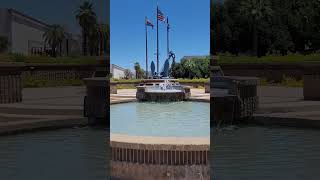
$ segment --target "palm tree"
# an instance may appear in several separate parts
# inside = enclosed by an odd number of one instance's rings
[[[82,43],[82,47],[83,55],[87,56],[87,39],[89,34],[90,28],[94,28],[94,27],[96,23],[96,14],[93,9],[93,4],[88,1],[85,1],[79,8],[77,12],[76,18],[78,21],[78,22],[82,29],[82,39],[83,37]]]
[[[258,48],[258,41],[259,37],[258,28],[259,24],[262,20],[262,19],[270,17],[272,13],[271,4],[269,0],[245,0],[241,2],[240,9],[240,13],[249,19],[250,24],[252,29],[253,37],[253,49],[257,56],[259,57]]]
[[[187,75],[189,78],[190,79],[192,78],[193,74],[195,71],[195,64],[194,60],[190,59],[187,59],[183,61],[182,64],[186,71],[184,71],[188,74]]]
[[[91,28],[89,29],[88,36],[89,38],[88,43],[90,55],[91,55],[92,57],[95,52],[97,56],[98,49],[100,38],[100,30],[97,24],[96,24]]]
[[[61,44],[65,37],[65,34],[63,28],[59,25],[52,25],[51,27],[47,29],[43,35],[45,42],[50,45],[50,46],[52,50],[52,56],[55,57],[57,56],[57,48],[59,44],[61,47]]]
[[[100,50],[99,55],[107,54],[108,49],[109,51],[109,47],[110,33],[109,35],[110,30],[109,25],[101,23],[99,25],[98,23],[99,39],[99,48]]]
[[[141,68],[139,63],[137,61],[134,65],[135,73],[136,75],[136,79],[139,79],[140,77]]]

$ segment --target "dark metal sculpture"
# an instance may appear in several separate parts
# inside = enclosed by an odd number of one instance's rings
[[[170,59],[172,59],[172,64],[176,63],[175,62],[175,53],[174,55],[173,51],[170,51],[168,55],[168,57],[165,62],[164,65],[160,74],[160,78],[169,78],[170,72],[169,74],[170,70]]]
[[[151,63],[151,70],[152,76],[155,76],[155,65],[153,60]]]

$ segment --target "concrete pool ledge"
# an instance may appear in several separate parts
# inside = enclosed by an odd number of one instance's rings
[[[319,112],[309,112],[308,115],[303,116],[303,113],[299,112],[301,113],[300,117],[299,115],[290,115],[290,113],[286,113],[280,114],[282,113],[268,114],[262,114],[254,115],[253,118],[244,120],[247,123],[255,124],[260,125],[268,125],[283,126],[299,128],[303,128],[320,129],[320,116]]]
[[[22,116],[12,115],[9,116],[5,115],[6,116],[1,115],[0,120],[2,120],[3,116],[9,122],[1,122],[0,124],[0,135],[6,135],[37,131],[42,130],[49,130],[54,129],[67,128],[78,127],[87,126],[88,122],[86,118],[83,118],[79,116],[36,116],[32,115],[28,116],[24,115],[21,117]],[[16,120],[13,120],[18,118],[20,120],[14,121]]]
[[[320,101],[307,101],[303,99],[303,88],[294,88],[271,86],[258,86],[258,93],[260,101],[259,107],[257,111],[252,118],[244,119],[244,122],[247,123],[259,125],[283,126],[299,128],[305,128],[320,129]]]
[[[162,145],[166,146],[167,145],[186,146],[190,146],[195,145],[198,147],[203,147],[205,151],[206,150],[209,150],[210,140],[210,136],[206,137],[164,137],[144,136],[136,136],[120,134],[110,133],[110,137],[111,145],[117,146],[118,143],[130,143],[139,145],[146,145],[150,144],[155,145]]]
[[[210,145],[210,137],[162,137],[140,136],[134,136],[110,133],[111,161],[110,160],[111,168],[111,176],[120,179],[132,179],[136,180],[145,179],[166,179],[170,178],[191,180],[196,179],[209,179],[210,175],[209,155]]]

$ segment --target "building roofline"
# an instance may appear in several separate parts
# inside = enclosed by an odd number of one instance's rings
[[[111,64],[111,66],[115,67],[121,70],[125,71],[126,69],[114,64]]]
[[[42,21],[32,17],[17,10],[12,8],[10,8],[8,9],[10,13],[14,13],[24,17],[28,19],[36,22],[46,27],[48,27],[52,26]]]
[[[208,55],[197,55],[199,56],[195,55],[193,56],[183,56],[181,59],[187,58],[185,59],[192,58],[205,58],[210,56]]]

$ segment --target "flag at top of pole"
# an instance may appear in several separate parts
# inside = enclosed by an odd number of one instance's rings
[[[165,16],[164,15],[160,10],[159,8],[157,11],[157,19],[161,21],[165,22]]]
[[[152,30],[154,26],[151,21],[147,18],[146,19],[146,23],[145,21],[146,26],[151,26],[152,28]]]

